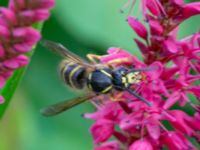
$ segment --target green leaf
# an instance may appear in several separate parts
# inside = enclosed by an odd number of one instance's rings
[[[22,68],[15,70],[17,71],[14,71],[13,75],[8,79],[4,87],[0,92],[0,96],[1,95],[5,98],[5,102],[4,103],[0,105],[0,118],[1,120],[11,100],[13,95],[14,95],[14,93],[22,78],[26,70],[27,66]],[[32,25],[36,29],[41,30],[43,23],[37,23]],[[29,62],[31,59],[32,54],[33,56],[35,46],[34,46],[31,52],[30,52],[26,54],[29,58]]]

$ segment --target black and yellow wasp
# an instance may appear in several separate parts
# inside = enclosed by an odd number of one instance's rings
[[[78,89],[83,89],[87,88],[90,92],[84,96],[75,98],[71,100],[67,100],[47,107],[42,109],[41,112],[44,116],[52,116],[60,113],[72,107],[101,94],[110,94],[113,90],[118,91],[127,91],[134,96],[145,103],[150,106],[151,104],[146,99],[139,95],[137,93],[130,89],[131,85],[138,83],[140,83],[143,78],[143,74],[141,72],[147,69],[131,69],[124,67],[114,68],[109,65],[102,64],[96,63],[95,58],[92,57],[96,55],[88,55],[88,58],[92,61],[90,63],[82,59],[70,51],[61,44],[46,40],[41,40],[41,45],[56,52],[65,57],[61,63],[60,68],[60,72],[63,79],[66,84],[73,88]]]

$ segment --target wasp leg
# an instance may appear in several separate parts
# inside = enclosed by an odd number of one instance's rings
[[[116,65],[114,66],[118,65],[125,64],[130,62],[130,59],[128,58],[116,58],[118,59],[114,59],[108,62],[107,64],[110,65]]]
[[[90,62],[94,64],[98,64],[98,63],[100,60],[101,56],[93,54],[87,54],[87,56],[86,56]]]
[[[116,101],[121,101],[122,100],[123,92],[111,92],[110,97],[111,101],[118,102]]]

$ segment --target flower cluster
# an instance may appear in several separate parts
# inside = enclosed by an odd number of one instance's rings
[[[40,38],[40,34],[38,30],[35,29],[31,26],[35,23],[46,20],[49,16],[49,9],[54,6],[54,0],[36,0],[32,1],[28,0],[10,0],[9,3],[8,8],[1,7],[0,10],[1,15],[0,16],[0,36],[1,34],[0,41],[0,88],[2,88],[7,80],[12,74],[15,70],[27,64],[29,60],[25,53],[30,51],[34,45],[38,42]],[[0,96],[0,104],[4,100],[2,96]]]
[[[112,102],[109,96],[105,97],[101,102],[97,103],[93,102],[97,108],[97,112],[84,114],[84,116],[95,121],[90,130],[94,140],[95,150],[154,150],[161,149],[166,147],[171,150],[189,150],[198,149],[188,139],[194,139],[196,143],[200,143],[200,109],[199,105],[200,99],[200,31],[194,34],[179,40],[177,39],[178,27],[183,21],[195,15],[200,14],[200,2],[195,2],[186,4],[183,0],[141,0],[141,6],[144,18],[147,23],[149,30],[139,20],[129,15],[128,22],[130,26],[140,38],[134,39],[143,56],[143,61],[138,60],[136,57],[121,49],[117,48],[110,48],[107,55],[101,56],[101,63],[117,62],[114,67],[130,65],[137,68],[141,68],[155,66],[156,69],[144,72],[146,77],[135,90],[146,99],[151,102],[152,106],[148,106],[144,103],[126,92],[120,97],[118,102]],[[189,114],[184,111],[186,104],[193,109],[193,113]]]

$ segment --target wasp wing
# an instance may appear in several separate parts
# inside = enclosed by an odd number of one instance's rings
[[[47,117],[56,115],[65,111],[71,108],[88,100],[98,95],[92,94],[84,96],[81,97],[78,97],[73,99],[60,102],[46,107],[40,110],[41,114]]]
[[[159,69],[159,67],[157,66],[147,66],[149,67],[139,68],[134,68],[128,71],[128,73],[133,72],[142,72],[155,71]]]
[[[73,53],[65,47],[62,45],[62,44],[47,40],[42,39],[40,42],[42,46],[47,48],[61,55],[62,56],[64,56],[73,60],[73,61],[82,62],[84,61],[80,58],[80,57]]]
[[[94,68],[94,66],[90,64],[89,63],[82,59],[77,55],[73,53],[65,47],[62,44],[47,40],[43,40],[45,39],[41,40],[40,42],[42,46],[51,50],[67,58],[76,63],[87,67]]]

